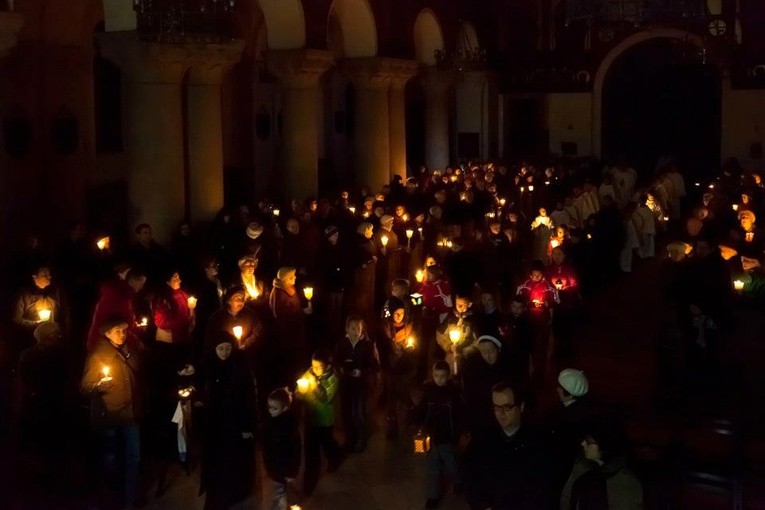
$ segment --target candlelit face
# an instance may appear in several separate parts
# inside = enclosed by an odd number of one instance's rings
[[[364,325],[362,321],[353,321],[348,324],[346,328],[346,333],[349,339],[354,340],[358,340],[363,337],[364,329]]]
[[[463,297],[458,297],[455,302],[455,311],[461,314],[467,312],[471,305],[471,302],[467,299]]]
[[[367,228],[364,232],[364,237],[368,239],[371,239],[373,234],[373,228],[371,227],[369,228]]]
[[[425,267],[429,267],[434,266],[436,265],[436,261],[434,257],[430,256],[427,256],[425,260]]]
[[[294,235],[300,234],[299,233],[299,224],[297,220],[293,218],[292,218],[287,221],[286,227],[287,231]]]
[[[182,282],[179,273],[175,272],[171,276],[167,283],[170,287],[170,288],[174,290],[178,290],[181,288],[181,284]]]
[[[318,360],[312,360],[311,363],[311,370],[314,375],[318,377],[321,377],[325,372],[326,368],[323,362],[322,362]]]
[[[245,292],[237,292],[232,294],[227,303],[228,307],[230,313],[236,315],[244,308],[246,300]]]
[[[523,403],[518,403],[512,389],[507,388],[499,392],[492,392],[492,401],[495,419],[502,429],[508,429],[520,426],[521,422],[521,415],[523,408]]]
[[[501,224],[497,222],[493,222],[489,224],[490,232],[494,235],[499,235],[501,231]]]
[[[293,273],[290,273],[285,277],[283,281],[285,286],[288,287],[294,287],[296,282],[296,273],[292,272]]]
[[[222,342],[215,347],[216,356],[223,361],[227,360],[230,356],[232,352],[233,348],[232,344],[228,342]]]
[[[128,327],[127,322],[116,326],[111,329],[105,333],[106,338],[113,344],[117,346],[120,346],[124,344],[126,340]]]
[[[40,289],[44,289],[48,287],[52,282],[52,278],[50,268],[46,267],[40,267],[37,272],[32,276],[35,286]]]
[[[392,318],[394,324],[399,325],[403,323],[405,315],[405,311],[402,307],[393,311]]]
[[[399,205],[400,206],[396,206],[395,211],[395,215],[400,218],[405,214],[405,209],[403,206]]]
[[[241,269],[241,274],[245,276],[249,277],[253,276],[258,264],[256,259],[248,259],[242,264]]]
[[[530,274],[530,279],[535,282],[538,282],[542,280],[544,276],[541,270],[532,270]]]
[[[753,230],[752,229],[754,225],[754,221],[747,215],[743,215],[740,219],[740,224],[743,230],[749,232],[747,231]]]
[[[440,387],[446,386],[448,382],[449,376],[450,375],[449,371],[443,370],[433,369],[432,374],[433,380],[436,385]]]

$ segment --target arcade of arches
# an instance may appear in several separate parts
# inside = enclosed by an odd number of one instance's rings
[[[645,168],[664,151],[693,152],[691,146],[675,147],[679,131],[685,131],[704,145],[703,161],[690,160],[700,168],[734,156],[743,164],[765,165],[756,148],[765,143],[765,40],[754,28],[765,21],[754,0],[741,0],[738,13],[724,0],[718,16],[737,30],[720,44],[712,35],[669,24],[584,35],[580,25],[561,22],[561,1],[384,0],[236,0],[234,18],[237,39],[221,44],[144,42],[137,37],[133,2],[126,0],[15,0],[0,13],[0,192],[2,237],[12,234],[14,219],[24,214],[43,229],[52,223],[85,220],[113,228],[150,220],[159,239],[166,239],[183,218],[196,223],[208,222],[225,203],[242,203],[267,194],[300,197],[333,191],[344,185],[380,187],[395,174],[411,173],[421,165],[437,169],[461,158],[513,160],[550,154],[607,158],[625,152]],[[467,70],[437,64],[436,51],[451,55],[480,47],[487,51],[486,65]],[[643,72],[652,55],[664,56],[649,81]],[[662,127],[646,134],[641,126],[652,118]]]

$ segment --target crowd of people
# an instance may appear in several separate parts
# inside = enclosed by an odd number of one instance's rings
[[[396,178],[381,190],[342,190],[336,198],[266,202],[223,209],[203,237],[183,223],[167,248],[154,242],[150,224],[137,225],[133,243],[120,243],[118,233],[89,234],[84,225],[74,225],[64,242],[50,250],[33,234],[9,262],[4,284],[9,320],[2,339],[3,393],[12,394],[10,380],[21,382],[20,401],[3,407],[4,423],[14,423],[24,455],[50,465],[65,443],[49,432],[52,422],[65,431],[79,428],[76,410],[83,402],[88,410],[98,505],[143,505],[146,498],[143,476],[149,457],[162,477],[170,462],[199,463],[206,509],[226,509],[250,495],[258,465],[275,484],[274,509],[308,500],[319,482],[324,456],[328,473],[339,469],[346,456],[364,452],[371,432],[381,429],[389,440],[412,434],[413,447],[427,456],[427,508],[437,508],[449,481],[473,509],[639,509],[643,499],[641,485],[626,463],[627,443],[618,421],[591,402],[586,374],[566,365],[577,348],[571,338],[592,291],[631,271],[635,260],[655,258],[660,234],[670,241],[659,282],[676,327],[687,339],[695,371],[713,371],[733,296],[759,301],[763,296],[762,258],[765,240],[755,224],[764,200],[761,177],[728,162],[713,181],[686,182],[674,160],[664,161],[650,178],[640,178],[624,159],[599,167],[590,162],[562,162],[546,168],[473,163]],[[529,424],[525,416],[553,380],[561,403],[552,417]],[[372,424],[379,404],[383,423]]]

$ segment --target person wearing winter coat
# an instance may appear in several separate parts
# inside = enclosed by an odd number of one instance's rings
[[[269,297],[269,305],[274,323],[275,344],[270,346],[275,364],[273,368],[279,386],[289,385],[299,375],[306,362],[307,352],[307,343],[305,327],[305,315],[312,312],[309,307],[304,307],[303,302],[296,288],[296,268],[284,267],[279,269],[277,276],[273,281],[273,287]]]
[[[241,286],[233,286],[226,290],[223,296],[224,305],[210,317],[205,335],[204,349],[208,350],[223,338],[230,338],[234,340],[235,348],[243,352],[251,368],[254,368],[256,350],[260,348],[264,337],[264,324],[255,311],[245,307],[246,297],[246,290]]]
[[[137,316],[135,304],[136,295],[143,289],[147,278],[145,273],[139,269],[129,269],[126,274],[124,280],[119,277],[104,283],[101,288],[101,296],[95,307],[87,340],[87,351],[91,350],[101,337],[99,330],[102,323],[109,317],[116,315],[122,316],[129,325],[128,332],[128,340],[136,347],[143,336],[145,326],[142,326],[142,321]]]
[[[384,386],[387,406],[386,425],[386,436],[391,439],[398,435],[398,408],[402,407],[407,411],[411,410],[413,403],[411,397],[411,383],[417,367],[416,340],[413,334],[413,325],[411,317],[407,317],[405,303],[395,296],[388,299],[386,313],[382,320],[382,337],[379,349],[384,376]]]
[[[288,488],[297,478],[301,462],[301,456],[302,442],[299,430],[300,421],[293,408],[293,402],[292,395],[287,388],[278,388],[270,393],[267,400],[268,412],[263,429],[262,438],[263,458],[264,466],[269,477],[276,485],[273,501],[273,510],[280,510],[289,506],[294,501],[288,501]]]

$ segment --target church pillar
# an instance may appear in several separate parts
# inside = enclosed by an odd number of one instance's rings
[[[369,186],[372,191],[377,191],[390,182],[390,133],[388,91],[390,80],[390,59],[373,57],[347,59],[343,64],[343,72],[352,80],[355,91],[355,107],[353,156],[356,184]]]
[[[417,62],[401,60],[392,62],[390,72],[391,78],[388,96],[389,102],[388,106],[390,121],[389,129],[390,151],[390,166],[389,179],[397,174],[406,179],[407,163],[406,128],[406,110],[405,89],[406,83],[417,74]]]
[[[187,204],[190,221],[196,224],[210,222],[224,205],[223,136],[222,130],[221,85],[224,73],[240,59],[243,43],[234,43],[229,45],[206,45],[198,56],[199,62],[194,64],[189,71],[187,93],[188,191],[189,195]]]
[[[486,72],[480,71],[469,71],[461,74],[456,84],[456,131],[458,135],[463,133],[463,146],[459,146],[459,137],[457,141],[457,156],[461,158],[486,158],[485,140],[488,135],[488,76]],[[477,145],[473,142],[477,136]]]
[[[320,110],[319,79],[334,62],[331,53],[317,50],[303,49],[268,51],[267,58],[269,70],[279,80],[282,90],[282,167],[286,192],[291,197],[302,199],[310,195],[316,195],[318,191],[318,163],[319,123],[323,121]]]
[[[120,64],[123,74],[125,96],[124,103],[124,132],[125,146],[128,156],[128,194],[131,221],[134,225],[145,222],[152,225],[155,238],[160,242],[169,242],[175,228],[185,215],[185,195],[183,113],[181,83],[190,64],[190,48],[183,44],[165,45],[139,41],[135,32],[114,32],[99,35],[104,56]]]
[[[449,93],[453,80],[453,74],[447,71],[440,71],[433,67],[428,67],[422,74],[423,85],[426,95],[426,132],[425,149],[426,167],[430,169],[442,169],[449,165]]]

